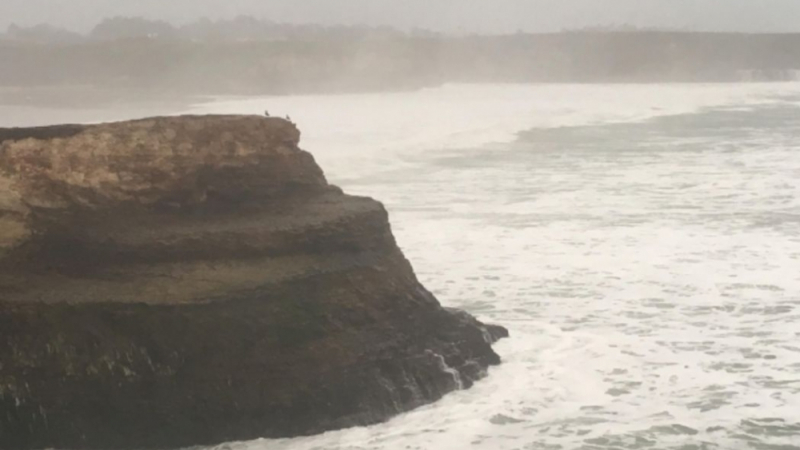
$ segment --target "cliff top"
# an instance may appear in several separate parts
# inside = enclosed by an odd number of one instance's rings
[[[39,230],[35,229],[54,215],[65,212],[81,212],[135,206],[152,208],[165,206],[182,207],[268,196],[295,187],[324,188],[327,184],[321,170],[310,155],[298,148],[300,133],[294,125],[284,120],[252,116],[187,116],[156,118],[116,123],[80,126],[75,125],[26,129],[0,129],[0,254],[20,245]]]
[[[0,130],[0,249],[0,302],[113,302],[180,303],[212,300],[218,293],[284,281],[312,273],[341,270],[353,264],[367,263],[370,252],[392,242],[384,208],[374,200],[347,196],[329,184],[312,156],[298,147],[300,133],[294,125],[282,119],[253,116],[188,116],[166,117],[107,124]]]

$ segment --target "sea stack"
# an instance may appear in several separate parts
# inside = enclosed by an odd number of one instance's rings
[[[174,448],[262,438],[300,436],[349,426],[373,424],[437,399],[454,389],[467,388],[501,360],[490,345],[508,333],[502,327],[483,325],[466,313],[446,309],[420,284],[392,236],[386,209],[375,200],[347,195],[329,183],[311,155],[298,147],[300,132],[286,120],[256,116],[184,116],[95,125],[0,130],[0,449],[97,449]]]

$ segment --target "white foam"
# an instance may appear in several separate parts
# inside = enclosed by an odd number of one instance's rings
[[[781,419],[788,425],[800,423],[800,346],[797,342],[800,242],[796,227],[800,211],[800,145],[790,124],[776,125],[758,115],[759,108],[775,105],[796,109],[800,84],[738,85],[596,86],[451,86],[412,93],[381,95],[315,96],[234,100],[199,106],[192,112],[288,112],[305,132],[304,146],[315,154],[331,179],[349,191],[372,195],[387,203],[396,237],[425,285],[445,304],[469,309],[482,319],[507,325],[512,337],[495,344],[504,362],[474,387],[383,424],[297,439],[230,444],[232,449],[329,450],[591,448],[636,448],[636,439],[650,440],[657,449],[690,448],[711,442],[723,449],[745,448],[743,434],[765,445],[797,445],[796,435],[759,429],[759,418]],[[722,108],[737,115],[754,111],[752,121],[691,129],[700,116],[679,123],[683,129],[618,127],[588,137],[569,129],[552,139],[505,145],[525,129],[643,121],[659,116],[687,114],[707,108]]]
[[[449,85],[412,92],[372,94],[284,96],[222,99],[193,106],[187,113],[201,114],[216,113],[224,114],[237,113],[263,114],[265,110],[276,116],[289,115],[303,131],[303,147],[314,154],[333,181],[342,182],[406,164],[413,164],[421,154],[512,141],[520,131],[535,127],[561,127],[614,122],[634,122],[660,116],[689,113],[707,107],[731,105],[743,106],[763,103],[772,95],[792,90],[800,92],[800,84],[753,84],[744,85],[727,84],[705,85]]]
[[[436,360],[437,364],[442,372],[447,373],[453,379],[453,384],[457,390],[461,390],[465,388],[462,380],[461,375],[454,367],[448,366],[443,356],[437,353],[431,352],[432,357]]]

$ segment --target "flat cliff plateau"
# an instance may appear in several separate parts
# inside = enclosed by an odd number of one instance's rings
[[[445,308],[420,284],[392,236],[386,209],[376,200],[348,195],[328,183],[312,156],[299,148],[300,133],[294,125],[281,119],[250,116],[184,116],[95,125],[73,125],[24,129],[0,129],[0,449],[108,449],[173,448],[270,437],[290,437],[379,422],[471,385],[501,360],[490,345],[508,333],[501,327],[481,324],[466,313]]]

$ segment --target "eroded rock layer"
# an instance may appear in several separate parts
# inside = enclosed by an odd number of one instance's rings
[[[166,117],[105,125],[0,130],[0,449],[63,448],[173,448],[263,437],[287,437],[376,422],[437,399],[453,389],[467,388],[500,360],[489,345],[507,333],[500,327],[483,325],[465,313],[444,309],[420,283],[395,243],[384,207],[372,199],[346,195],[328,183],[310,154],[298,149],[299,131],[287,121],[248,116]]]

